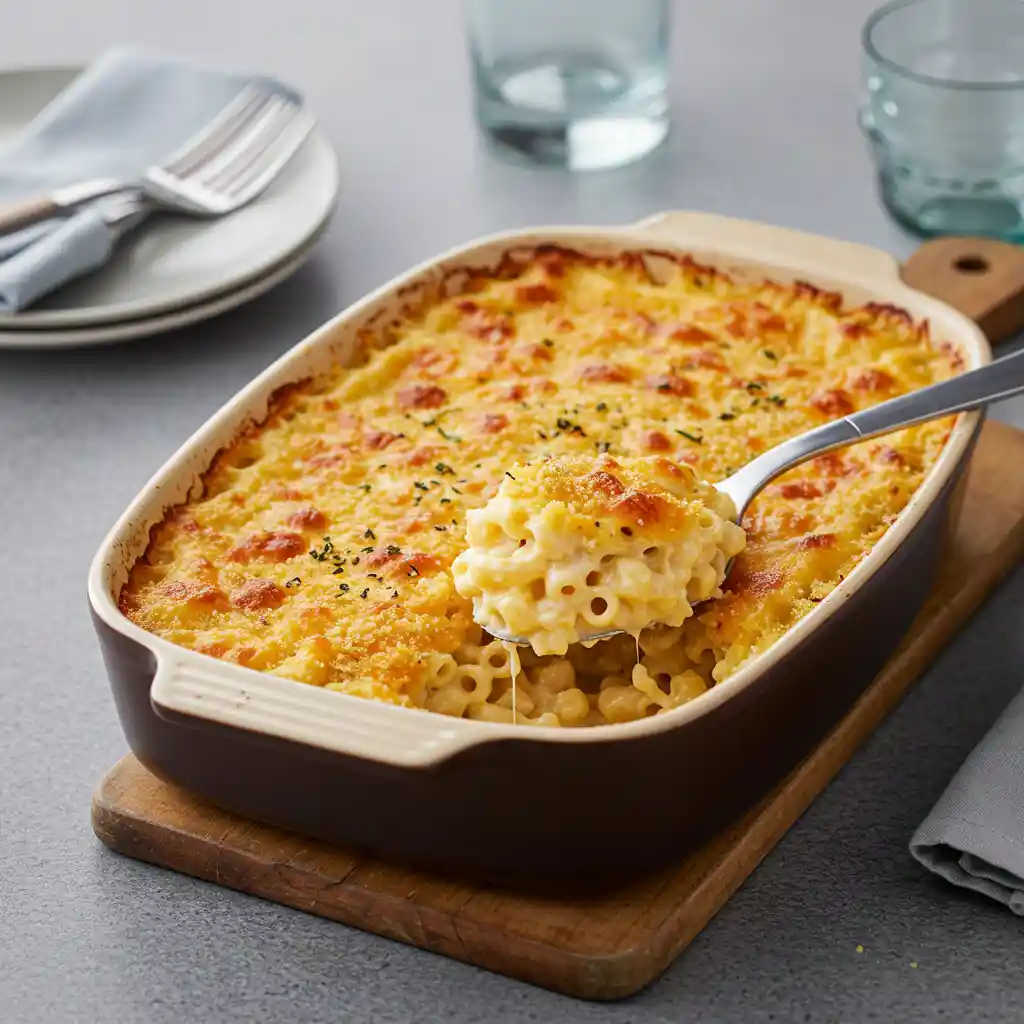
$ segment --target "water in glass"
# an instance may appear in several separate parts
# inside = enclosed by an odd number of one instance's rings
[[[643,157],[663,140],[668,130],[667,67],[669,6],[666,0],[466,0],[466,14],[475,83],[477,115],[486,136],[502,150],[533,161],[581,170],[619,166]]]

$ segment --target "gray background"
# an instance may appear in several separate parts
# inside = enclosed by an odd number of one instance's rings
[[[9,6],[0,38],[0,66],[86,60],[114,41],[139,41],[266,69],[303,88],[338,149],[344,186],[338,215],[314,260],[297,277],[243,310],[166,337],[92,351],[43,354],[0,353],[0,777],[3,787],[0,856],[0,1018],[17,1021],[367,1020],[770,1021],[1008,1021],[1024,1014],[1024,923],[1005,909],[932,880],[908,858],[907,839],[963,759],[1021,684],[1024,655],[1024,572],[1013,576],[664,978],[631,1002],[610,1006],[579,1003],[474,968],[112,855],[92,837],[87,818],[91,787],[125,750],[86,612],[85,569],[103,534],[155,468],[240,385],[339,308],[422,257],[483,232],[538,222],[622,223],[661,208],[692,207],[765,220],[868,243],[905,255],[914,247],[879,210],[854,116],[859,29],[871,0],[689,0],[678,5],[674,46],[674,134],[661,152],[630,170],[576,177],[505,166],[482,152],[471,123],[458,6],[454,1],[258,0],[40,0]],[[1024,425],[1024,405],[995,412]]]

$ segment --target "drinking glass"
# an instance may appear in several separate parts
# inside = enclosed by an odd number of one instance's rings
[[[908,228],[926,236],[949,234],[987,235],[1024,242],[1024,2],[1020,0],[898,0],[874,12],[863,31],[863,93],[859,120],[870,142],[876,164],[880,194],[889,211]]]
[[[501,150],[537,162],[584,170],[619,166],[639,159],[657,146],[668,133],[667,73],[669,0],[465,0],[465,11],[474,78],[477,117],[486,136]]]

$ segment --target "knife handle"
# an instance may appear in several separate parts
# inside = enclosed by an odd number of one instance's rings
[[[0,235],[8,233],[60,214],[63,209],[51,198],[45,196],[16,201],[0,205]]]

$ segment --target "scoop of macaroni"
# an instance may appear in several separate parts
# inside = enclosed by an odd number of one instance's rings
[[[509,469],[496,494],[483,508],[467,512],[467,549],[454,560],[452,571],[457,591],[474,602],[474,618],[485,630],[524,639],[537,655],[565,654],[570,645],[610,629],[635,633],[654,623],[678,627],[693,614],[693,604],[718,596],[728,561],[745,548],[745,532],[731,521],[736,512],[730,499],[699,479],[690,467],[661,457],[613,458],[606,455],[594,459],[584,456],[555,457]]]

